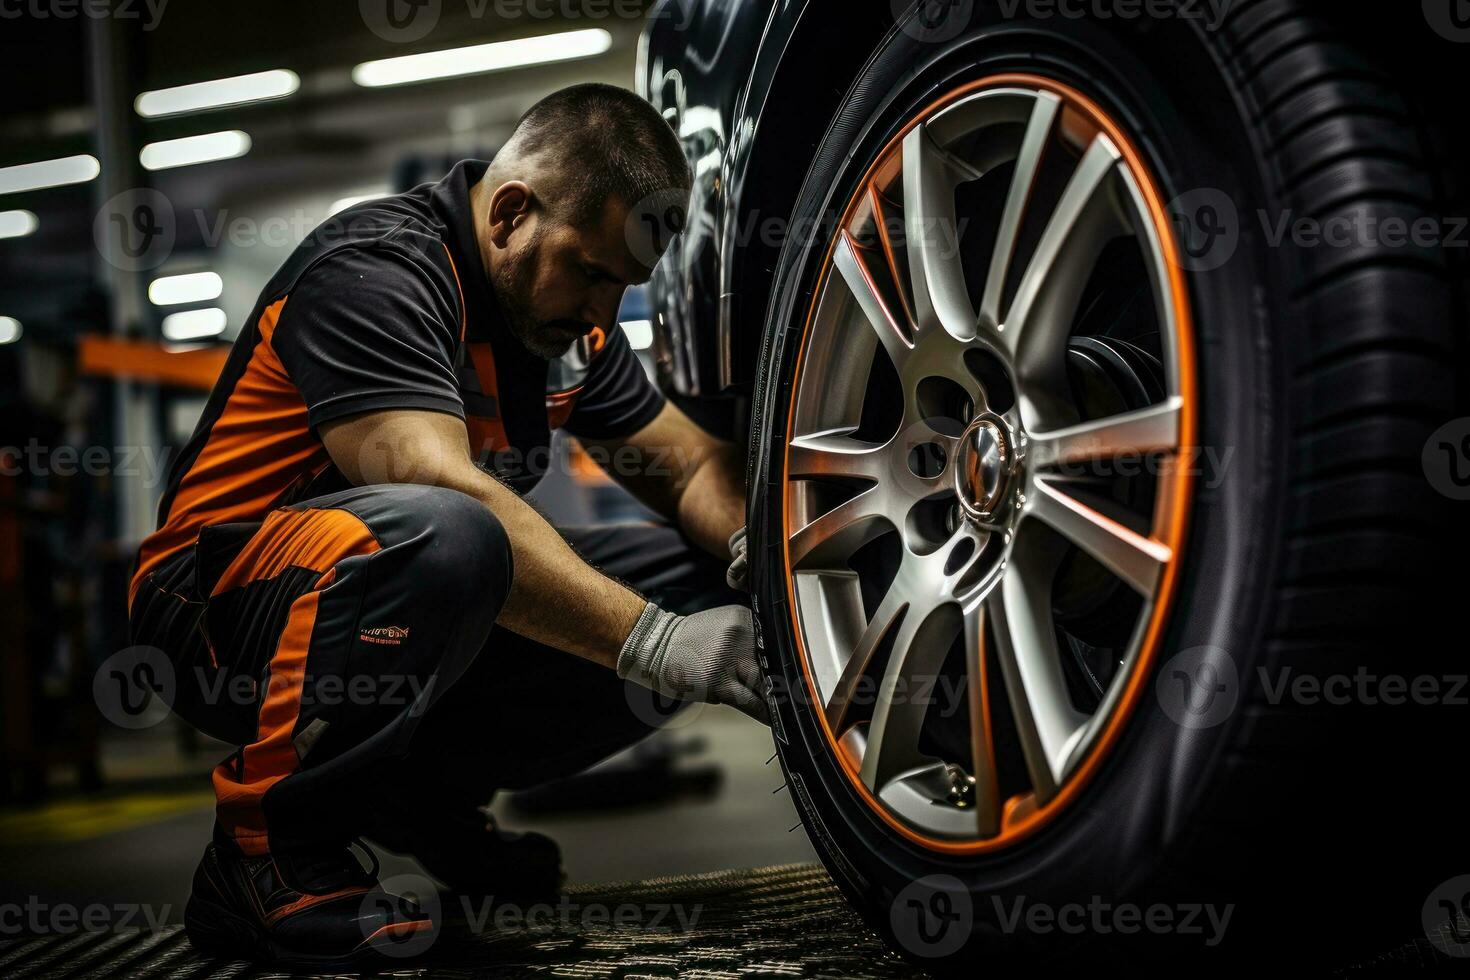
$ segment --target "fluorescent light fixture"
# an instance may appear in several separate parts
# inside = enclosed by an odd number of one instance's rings
[[[497,71],[597,56],[609,50],[612,44],[611,34],[603,28],[592,28],[378,60],[358,64],[352,71],[353,82],[365,87],[381,87]]]
[[[13,317],[5,316],[0,316],[0,345],[10,344],[19,340],[23,332],[21,323]]]
[[[164,277],[154,280],[149,287],[149,299],[155,305],[161,306],[200,302],[216,299],[222,294],[222,278],[216,272],[201,272]]]
[[[622,322],[621,326],[628,338],[631,347],[635,350],[642,350],[650,348],[653,343],[653,328],[650,320],[644,319],[640,320],[630,320]]]
[[[389,191],[385,190],[378,192],[345,197],[332,202],[327,213],[328,217],[357,204],[389,195]]]
[[[236,130],[201,135],[151,143],[144,146],[140,154],[140,162],[146,170],[155,171],[235,158],[245,155],[252,148],[249,134]]]
[[[38,227],[38,219],[34,213],[24,210],[0,211],[0,239],[24,237],[34,233]]]
[[[299,77],[292,71],[280,69],[144,92],[135,99],[135,111],[141,116],[149,118],[194,112],[220,107],[264,100],[284,98],[296,92],[300,86]]]
[[[185,341],[216,337],[222,334],[227,324],[227,317],[224,311],[218,308],[209,308],[169,314],[162,322],[162,332],[165,339],[173,341]]]
[[[0,194],[29,191],[90,181],[100,174],[100,165],[97,159],[90,155],[79,155],[51,160],[0,168]]]

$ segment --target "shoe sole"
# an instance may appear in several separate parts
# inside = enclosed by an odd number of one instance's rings
[[[205,955],[292,967],[304,967],[316,970],[334,970],[361,964],[365,960],[402,961],[413,957],[388,954],[389,943],[425,930],[434,930],[433,922],[426,920],[385,925],[349,953],[327,955],[307,953],[285,947],[276,942],[256,923],[223,906],[197,896],[191,896],[185,911],[185,932],[194,948]]]

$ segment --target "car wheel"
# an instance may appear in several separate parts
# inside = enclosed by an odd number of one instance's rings
[[[1199,958],[1331,920],[1337,956],[1386,932],[1412,939],[1424,895],[1454,868],[1429,862],[1444,784],[1422,748],[1451,715],[1443,703],[1389,708],[1372,693],[1324,694],[1340,678],[1433,678],[1448,698],[1456,658],[1432,636],[1446,500],[1425,480],[1420,458],[1432,433],[1454,413],[1457,309],[1439,250],[1370,231],[1434,215],[1435,191],[1411,110],[1373,66],[1294,0],[1241,0],[1215,25],[1185,15],[1138,19],[1004,16],[1000,2],[944,5],[964,23],[935,23],[931,4],[904,14],[854,82],[815,157],[794,210],[766,321],[752,439],[752,579],[780,756],[805,825],[834,878],[873,925],[931,968],[1116,955]],[[1332,245],[1303,234],[1298,219],[1350,230]],[[1308,943],[1298,954],[1320,964],[1324,950]]]

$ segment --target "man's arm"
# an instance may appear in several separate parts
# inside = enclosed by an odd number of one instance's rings
[[[392,482],[420,483],[458,490],[480,501],[498,518],[511,544],[514,572],[510,590],[497,622],[518,634],[613,668],[620,651],[648,604],[634,592],[586,564],[536,510],[472,461],[466,428],[460,419],[438,411],[392,410],[362,414],[324,423],[318,431],[335,465],[356,485]]]
[[[666,403],[650,423],[625,438],[605,440],[581,440],[617,481],[656,512],[677,523],[688,537],[714,556],[729,558],[729,538],[747,522],[743,464],[735,446],[708,433],[672,403]]]

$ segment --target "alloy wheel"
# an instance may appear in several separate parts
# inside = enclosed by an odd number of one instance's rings
[[[908,838],[935,849],[971,851],[1004,847],[1042,825],[1069,802],[1097,769],[1144,689],[1168,611],[1184,539],[1195,415],[1192,328],[1174,240],[1156,183],[1130,139],[1094,102],[1067,86],[1035,76],[1009,75],[965,85],[916,114],[874,159],[843,213],[821,269],[795,368],[784,471],[788,598],[805,680],[831,748],[872,810]]]

